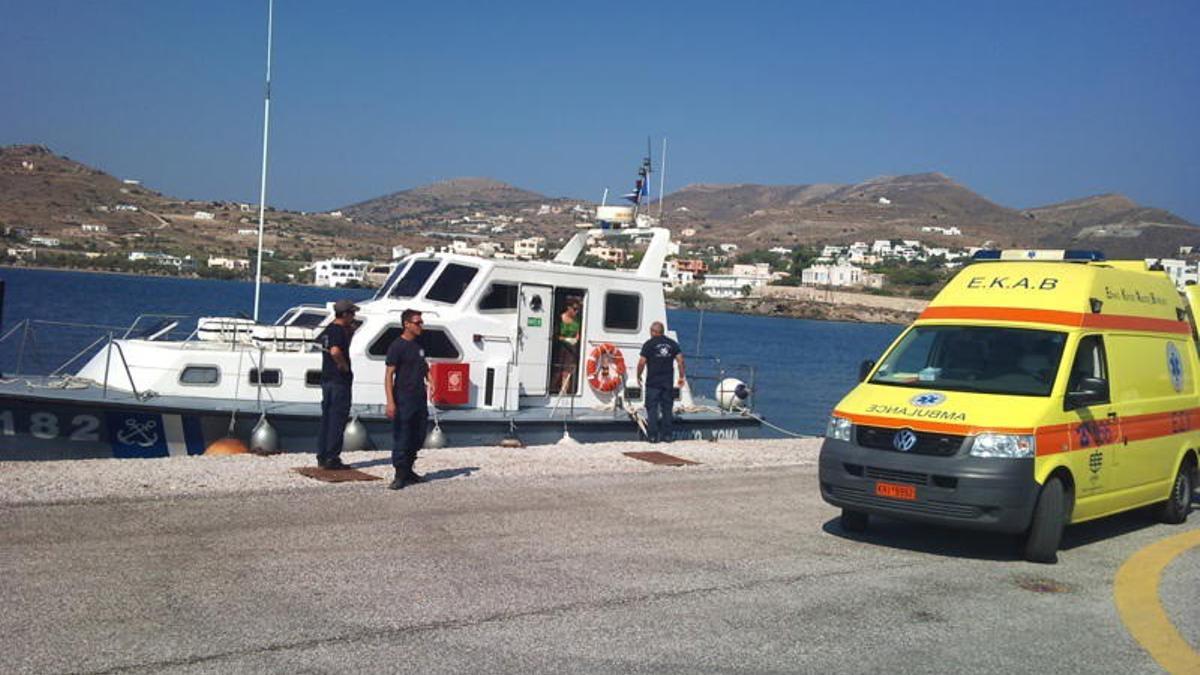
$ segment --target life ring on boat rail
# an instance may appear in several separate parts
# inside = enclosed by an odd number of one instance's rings
[[[590,353],[586,363],[586,372],[589,385],[598,392],[610,392],[617,388],[624,380],[626,375],[626,365],[622,352],[614,344],[606,342],[598,344]]]

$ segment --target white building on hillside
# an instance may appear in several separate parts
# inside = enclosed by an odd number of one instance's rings
[[[248,259],[219,257],[210,256],[207,261],[207,267],[218,267],[230,270],[246,270],[250,268],[250,262]]]
[[[539,236],[534,236],[528,238],[516,240],[513,245],[513,253],[519,258],[534,259],[538,258],[544,254],[546,250],[546,238]]]
[[[392,260],[399,260],[405,258],[413,253],[412,249],[406,246],[400,245],[392,246],[391,256]]]
[[[605,246],[593,246],[586,250],[586,254],[617,266],[623,265],[626,258],[626,252],[621,248]]]
[[[334,287],[339,287],[353,282],[362,283],[370,263],[367,261],[336,258],[314,262],[310,269],[314,270],[314,284],[319,286]]]
[[[690,269],[681,269],[677,260],[667,260],[664,265],[664,290],[668,291],[672,291],[680,287],[696,283],[695,272]]]
[[[817,264],[804,269],[801,273],[801,281],[804,286],[859,287],[881,288],[883,284],[883,275],[870,273],[856,266],[848,264],[829,265],[825,264]]]
[[[193,214],[193,218],[197,220],[212,220],[216,217],[213,213],[204,211],[197,211]]]
[[[767,263],[760,263],[756,264],[735,264],[729,274],[706,274],[701,288],[711,297],[722,298],[742,297],[746,294],[747,290],[751,293],[771,282],[774,278]]]

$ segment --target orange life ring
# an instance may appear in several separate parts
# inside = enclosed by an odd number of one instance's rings
[[[589,385],[594,389],[600,392],[611,392],[624,382],[626,374],[626,364],[622,353],[614,344],[605,342],[598,345],[590,352],[586,364],[586,372]]]

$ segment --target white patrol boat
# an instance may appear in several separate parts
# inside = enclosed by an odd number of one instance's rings
[[[400,314],[405,308],[422,311],[426,324],[420,340],[431,366],[433,444],[482,445],[555,442],[567,437],[581,442],[637,439],[644,419],[635,371],[640,349],[654,320],[668,324],[661,274],[670,238],[665,227],[640,227],[630,208],[631,223],[609,222],[576,233],[552,261],[521,261],[441,253],[413,254],[402,261],[373,298],[362,302],[350,349],[354,373],[352,422],[347,426],[347,449],[390,448],[390,421],[385,417],[384,360],[389,344],[401,334]],[[112,338],[93,345],[90,357],[73,375],[12,378],[0,381],[0,459],[153,456],[202,453],[218,440],[233,436],[257,451],[313,452],[319,423],[321,354],[314,338],[332,319],[331,306],[303,305],[290,309],[271,326],[235,318],[203,318],[187,338],[172,340],[163,329],[139,338]],[[713,399],[694,395],[689,384],[680,391],[674,430],[677,438],[725,439],[759,435],[760,421],[749,409],[748,388],[717,365],[692,363],[692,381],[706,369],[715,387]],[[649,243],[637,270],[594,269],[575,264],[591,238],[649,237]],[[568,303],[579,307],[577,338],[559,340]]]

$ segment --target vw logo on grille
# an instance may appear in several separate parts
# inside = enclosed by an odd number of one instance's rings
[[[906,452],[911,451],[915,446],[918,440],[914,432],[909,429],[903,429],[895,434],[892,440],[892,444],[895,449],[899,451]]]

